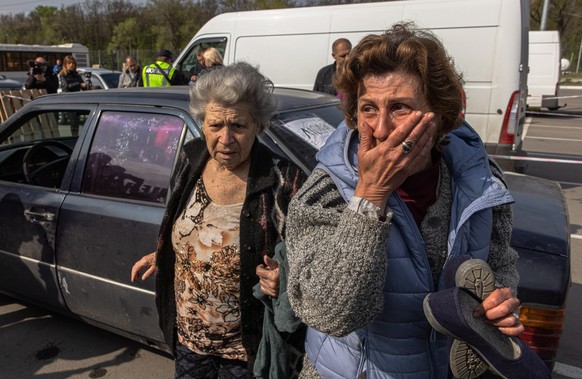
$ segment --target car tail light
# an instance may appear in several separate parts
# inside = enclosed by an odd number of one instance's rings
[[[520,308],[520,320],[526,330],[519,336],[523,341],[546,362],[550,368],[552,368],[556,357],[563,328],[565,312],[564,308],[552,308],[526,304]]]
[[[515,133],[517,130],[519,119],[519,91],[515,91],[511,96],[505,114],[502,126],[499,140],[499,144],[506,144],[513,145],[515,138]]]

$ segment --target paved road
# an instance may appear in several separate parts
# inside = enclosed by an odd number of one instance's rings
[[[74,378],[171,378],[173,373],[173,362],[168,356],[147,348],[142,345],[78,321],[31,306],[24,305],[0,294],[0,379],[21,379],[36,378],[51,379]]]

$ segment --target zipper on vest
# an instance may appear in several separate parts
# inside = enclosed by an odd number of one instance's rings
[[[427,272],[429,276],[427,279],[429,286],[429,292],[435,292],[435,286],[434,281],[432,277],[432,272],[428,258],[426,252],[426,247],[423,238],[411,212],[408,207],[399,195],[394,191],[392,195],[397,203],[404,217],[404,221],[411,225],[412,225],[412,229],[413,237],[417,243],[421,251],[419,259],[421,259]]]
[[[361,353],[360,360],[358,364],[357,374],[357,378],[361,377],[362,373],[366,372],[364,378],[368,375],[366,371],[367,365],[366,363],[369,361],[368,352],[368,341],[367,334],[366,336],[360,339],[361,347]],[[366,327],[366,335],[368,331]]]
[[[431,326],[427,340],[427,351],[429,360],[430,368],[430,379],[438,379],[438,368],[436,362],[437,360],[435,355],[435,351],[436,333],[435,331]]]

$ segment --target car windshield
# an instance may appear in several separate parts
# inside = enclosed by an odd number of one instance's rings
[[[315,155],[325,142],[329,136],[343,120],[343,114],[339,109],[339,105],[335,104],[322,107],[283,112],[274,118],[268,133],[276,144],[276,147],[270,146],[280,154],[282,153],[296,162],[300,162],[303,167],[308,170],[312,170],[316,164]]]
[[[101,73],[100,75],[102,79],[107,85],[108,88],[117,88],[118,86],[119,79],[120,73],[112,72],[110,73]]]

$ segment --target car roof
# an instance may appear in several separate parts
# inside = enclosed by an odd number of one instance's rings
[[[78,66],[77,71],[82,72],[102,73],[121,73],[121,71],[111,70],[104,68],[81,67],[80,66],[79,68]]]
[[[102,104],[131,105],[176,106],[187,109],[189,98],[189,86],[173,86],[169,87],[132,88],[112,89],[105,91],[64,92],[59,94],[53,94],[40,97],[35,100],[35,104],[51,104],[55,103],[64,104],[90,104],[97,103]],[[322,93],[304,90],[276,87],[274,91],[278,104],[279,111],[287,111],[291,110],[318,107],[328,105],[338,104],[339,100],[333,96]]]

